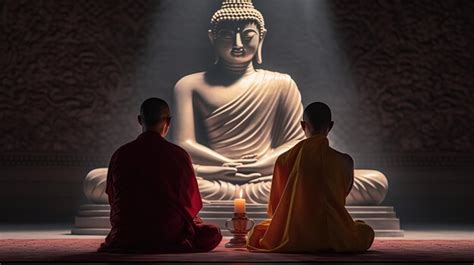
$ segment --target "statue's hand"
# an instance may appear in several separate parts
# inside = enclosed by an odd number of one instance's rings
[[[255,179],[257,179],[261,177],[262,175],[259,173],[249,173],[251,174],[236,173],[234,183],[237,184],[244,184],[249,182]]]
[[[270,176],[266,176],[254,179],[248,182],[251,183],[256,183],[266,181],[272,181],[273,176],[271,174]]]
[[[249,174],[243,173],[237,173],[237,169],[234,167],[230,167],[208,166],[199,166],[197,169],[197,176],[204,179],[209,180],[215,180],[220,181],[218,180],[227,181],[236,184],[244,184],[250,181],[261,177],[262,175],[258,173],[253,172]]]
[[[245,174],[258,172],[262,174],[262,176],[268,176],[273,174],[273,171],[276,157],[274,156],[266,156],[268,157],[263,157],[259,158],[259,160],[254,163],[245,164],[236,166],[237,172],[240,173],[245,173]]]
[[[260,173],[252,173],[248,174],[240,173],[236,173],[236,177],[238,178],[245,179],[249,181],[254,179],[259,178],[262,176]]]
[[[232,162],[227,162],[229,163],[224,163],[222,166],[222,167],[235,168],[238,166],[244,165],[242,163]]]
[[[241,160],[242,159],[256,159],[258,155],[259,154],[250,154],[246,155],[242,156]]]
[[[249,164],[257,162],[257,159],[253,158],[243,158],[239,159],[236,159],[229,162],[223,164],[222,166],[225,167],[231,167],[235,168],[235,167],[247,164]]]
[[[243,173],[248,174],[250,173],[261,172],[261,171],[263,167],[258,163],[250,163],[252,164],[239,165],[234,168],[236,168],[238,173]]]
[[[218,178],[224,176],[228,176],[232,177],[236,175],[237,171],[238,170],[234,167],[230,167],[208,166],[200,166],[197,170],[197,175],[201,176],[202,177],[210,179]]]

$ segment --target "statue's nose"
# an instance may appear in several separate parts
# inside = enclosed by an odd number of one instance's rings
[[[242,41],[241,38],[240,32],[237,32],[235,36],[234,43],[234,47],[239,48],[243,47]]]

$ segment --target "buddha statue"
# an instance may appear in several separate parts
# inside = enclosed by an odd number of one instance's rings
[[[304,133],[300,125],[303,113],[300,93],[294,80],[286,74],[254,68],[254,62],[261,65],[263,44],[267,32],[262,14],[254,6],[251,0],[224,0],[221,7],[212,17],[208,36],[215,52],[215,64],[206,71],[185,76],[178,81],[174,89],[173,141],[187,151],[192,158],[202,197],[204,202],[232,200],[241,191],[249,203],[260,204],[267,203],[270,191],[274,164],[279,155],[286,151],[304,138]],[[379,205],[383,200],[388,190],[388,182],[383,174],[374,170],[355,170],[354,186],[347,200],[347,205]],[[84,189],[87,197],[95,203],[107,203],[107,198],[104,193],[107,169],[97,169],[90,172],[86,178]]]
[[[220,8],[212,17],[208,34],[216,56],[215,64],[208,71],[188,75],[179,80],[175,87],[174,142],[189,152],[193,161],[203,200],[233,200],[237,189],[242,190],[245,198],[252,203],[266,203],[268,199],[272,176],[273,167],[277,157],[304,138],[304,133],[300,126],[303,110],[300,93],[296,84],[289,75],[255,68],[254,63],[261,64],[263,43],[267,32],[262,14],[255,8],[250,0],[225,0]],[[367,170],[355,170],[354,190],[348,198],[350,204],[377,204],[382,201],[387,190],[387,180],[380,172]]]

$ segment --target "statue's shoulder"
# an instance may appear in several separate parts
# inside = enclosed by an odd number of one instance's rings
[[[257,71],[259,72],[265,76],[267,80],[270,80],[275,83],[280,85],[278,86],[284,89],[288,89],[297,88],[297,86],[295,82],[289,74],[285,73],[260,69]]]
[[[197,72],[199,73],[195,73],[187,75],[178,80],[176,84],[175,85],[175,90],[186,90],[193,89],[197,86],[198,86],[204,82],[205,74],[205,72]]]
[[[266,80],[272,84],[272,91],[273,91],[284,97],[288,97],[293,98],[298,101],[300,101],[300,93],[298,87],[296,83],[289,74],[272,71],[266,70],[259,70],[258,71],[265,76],[265,80]]]
[[[277,81],[290,82],[294,82],[290,75],[288,74],[275,71],[266,70],[262,69],[258,69],[257,71],[263,74],[268,78]]]

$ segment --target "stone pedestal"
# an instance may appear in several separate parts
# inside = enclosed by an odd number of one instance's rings
[[[389,206],[346,206],[354,220],[363,220],[374,229],[377,237],[403,237],[403,230],[400,230],[400,222],[396,215],[393,207]],[[89,204],[81,206],[78,215],[75,219],[75,227],[70,233],[77,235],[106,235],[109,231],[111,226],[109,220],[110,210],[110,206],[106,204]],[[220,202],[218,203],[205,204],[199,215],[205,222],[215,224],[219,226],[224,236],[231,236],[230,232],[226,230],[224,224],[226,220],[232,218],[234,209],[232,202]],[[247,205],[247,214],[248,218],[252,219],[257,223],[267,218],[266,210],[267,206],[263,204],[257,205]]]

